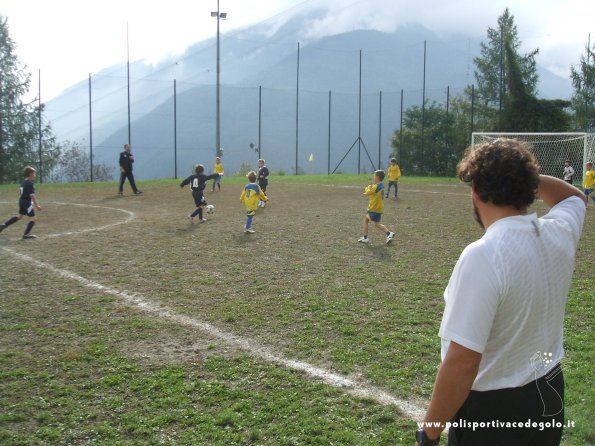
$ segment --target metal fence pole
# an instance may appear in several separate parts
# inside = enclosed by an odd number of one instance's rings
[[[89,138],[90,160],[90,181],[92,182],[94,181],[93,170],[93,154],[92,119],[92,86],[91,73],[89,73],[88,85],[89,107]]]
[[[328,145],[327,166],[327,175],[331,174],[330,173],[330,168],[331,146],[331,92],[329,89],[328,98]]]
[[[378,169],[381,169],[381,152],[382,130],[382,91],[380,91],[379,96],[379,128],[378,149]]]
[[[174,107],[174,178],[176,179],[178,178],[177,171],[177,83],[175,78],[174,81],[173,101]]]
[[[299,85],[300,63],[300,44],[298,41],[297,52],[297,58],[296,81],[296,123],[295,146],[295,175],[298,175],[298,159],[299,137]]]
[[[261,159],[261,136],[262,114],[262,86],[259,86],[259,105],[258,126],[258,158]]]

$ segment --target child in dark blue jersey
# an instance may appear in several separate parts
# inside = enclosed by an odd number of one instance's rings
[[[4,223],[0,224],[0,233],[7,227],[20,220],[25,216],[29,216],[30,220],[27,225],[22,239],[32,239],[37,237],[30,233],[36,221],[35,216],[35,209],[41,211],[41,207],[36,200],[35,193],[34,181],[36,177],[36,170],[32,167],[26,166],[24,170],[25,178],[20,187],[19,210],[18,215],[12,217]]]
[[[180,185],[181,189],[189,183],[192,190],[192,195],[195,201],[196,209],[193,213],[186,216],[191,223],[194,223],[194,218],[198,215],[200,224],[207,220],[203,217],[203,206],[208,205],[203,195],[207,180],[208,181],[217,178],[221,175],[217,173],[208,176],[204,174],[204,166],[200,164],[195,166],[195,174],[191,175],[182,181]]]
[[[269,171],[265,164],[265,159],[258,159],[258,167],[259,167],[257,179],[258,179],[258,184],[265,196],[266,196],[266,192],[268,184]],[[266,200],[258,200],[258,207],[265,207],[266,203]]]

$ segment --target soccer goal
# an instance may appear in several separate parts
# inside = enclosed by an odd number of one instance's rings
[[[575,172],[574,181],[577,185],[582,182],[585,163],[589,161],[595,162],[595,134],[591,133],[486,133],[478,132],[472,134],[472,144],[476,144],[491,141],[498,138],[511,138],[526,142],[531,145],[540,165],[541,173],[562,178],[565,160],[570,160]]]

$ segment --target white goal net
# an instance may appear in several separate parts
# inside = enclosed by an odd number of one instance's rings
[[[573,179],[575,184],[579,186],[582,182],[585,164],[589,161],[595,162],[595,134],[588,133],[479,133],[472,133],[472,145],[490,141],[499,138],[510,138],[526,142],[531,145],[540,165],[541,173],[559,178],[563,177],[564,164],[566,160],[570,160],[575,172]]]

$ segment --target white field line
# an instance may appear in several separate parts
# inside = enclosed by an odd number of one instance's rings
[[[128,305],[165,320],[198,329],[229,344],[237,347],[255,357],[293,369],[301,371],[312,377],[317,378],[333,387],[342,389],[348,393],[359,397],[372,399],[384,405],[396,405],[404,415],[413,420],[421,420],[425,414],[425,410],[413,403],[399,399],[380,389],[367,384],[361,383],[310,364],[306,362],[287,358],[247,338],[223,331],[211,324],[185,315],[178,314],[164,306],[160,305],[141,295],[118,290],[87,279],[73,272],[55,267],[49,263],[40,261],[7,247],[0,247],[4,251],[28,263],[49,271],[60,277],[74,281],[88,288],[97,290],[120,298]]]
[[[136,214],[133,212],[125,209],[102,206],[75,203],[53,202],[47,202],[50,204],[69,206],[89,207],[89,208],[113,210],[128,214],[126,219],[107,224],[102,226],[89,228],[76,231],[65,232],[45,235],[45,237],[58,237],[82,234],[90,232],[99,231],[123,224],[130,222],[136,218]],[[0,201],[0,204],[9,204],[5,201]]]
[[[53,273],[63,278],[75,281],[88,288],[97,290],[121,298],[126,304],[163,319],[172,321],[178,324],[195,328],[266,361],[278,364],[288,368],[301,371],[314,378],[318,378],[330,386],[341,389],[350,394],[363,398],[369,398],[385,405],[396,405],[404,415],[413,420],[422,420],[426,411],[414,403],[394,397],[381,389],[339,375],[327,370],[312,365],[306,362],[287,358],[247,338],[238,336],[221,330],[209,323],[177,313],[168,308],[153,302],[142,295],[125,292],[90,280],[70,271],[55,267],[49,263],[38,260],[7,247],[0,247],[4,251],[22,260]],[[56,202],[52,204],[115,210],[128,214],[127,218],[110,224],[81,230],[47,235],[50,237],[56,237],[79,234],[106,229],[118,225],[126,223],[137,217],[134,213],[124,209],[82,204]]]
[[[84,229],[76,231],[52,234],[47,235],[47,237],[57,237],[82,234],[89,232],[99,231],[130,222],[137,217],[134,212],[119,208],[114,208],[110,207],[85,204],[55,202],[51,204],[68,206],[91,207],[89,208],[103,209],[114,210],[122,212],[128,215],[126,219],[111,223],[102,226]]]

